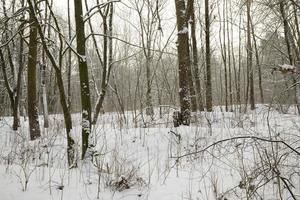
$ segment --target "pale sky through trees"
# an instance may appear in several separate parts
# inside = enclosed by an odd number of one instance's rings
[[[116,11],[115,20],[116,32],[120,33],[119,37],[122,37],[125,25],[131,33],[131,37],[134,38],[138,28],[138,17],[137,13],[134,9],[134,1],[138,2],[142,0],[122,0],[116,3],[115,9]],[[167,39],[176,25],[175,20],[175,8],[173,0],[165,0],[165,5],[161,14],[163,32],[162,41],[167,40]],[[213,8],[212,14],[211,14],[213,18],[211,27],[212,31],[211,37],[212,43],[212,48],[217,55],[221,56],[219,51],[220,47],[219,31],[220,23],[216,18],[218,18],[218,11],[223,17],[223,5],[219,3],[213,3],[211,7]],[[241,33],[244,41],[245,33],[245,27],[243,22],[239,28],[239,9],[241,8],[240,1],[231,1],[235,6],[231,8],[233,13],[230,22],[233,26],[233,37],[234,47],[235,51],[238,51],[238,39],[239,29],[243,29]],[[261,15],[253,15],[252,20],[254,21],[257,38],[259,44],[264,35],[264,31],[266,31],[265,23],[271,23],[274,13],[275,12],[269,11],[265,13],[261,13]],[[59,15],[64,16],[65,20],[67,17],[67,0],[54,0],[54,5],[56,10]],[[96,15],[92,17],[92,22],[94,25],[96,30],[99,29],[99,25],[100,18]],[[200,20],[204,23],[203,17],[204,15],[204,9],[203,2],[196,2],[196,7],[199,7],[201,3],[201,16]],[[254,5],[251,10],[258,13],[261,8],[260,4]],[[174,51],[175,49],[176,35],[177,31],[175,31],[172,38]],[[73,8],[73,1],[71,0],[71,13],[73,24],[74,22],[73,15],[74,17]],[[90,8],[96,4],[96,0],[88,0]],[[197,18],[197,22],[199,19],[199,12],[198,8],[196,14]],[[198,40],[201,41],[200,35],[198,33],[197,36]],[[201,29],[197,23],[197,30]],[[85,14],[85,6],[83,10]],[[282,31],[280,28],[278,32]],[[272,27],[275,29],[277,27]],[[84,6],[84,0],[83,3]]]

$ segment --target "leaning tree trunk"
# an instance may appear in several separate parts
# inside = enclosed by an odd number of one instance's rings
[[[104,100],[106,95],[110,77],[111,69],[112,71],[113,61],[113,43],[112,39],[113,25],[113,12],[114,12],[113,8],[113,4],[112,2],[109,6],[109,10],[108,9],[106,14],[101,12],[99,13],[101,14],[103,21],[103,25],[104,29],[103,33],[104,37],[105,35],[103,43],[104,48],[103,53],[103,69],[101,85],[101,92],[96,104],[95,109],[94,118],[93,116],[92,124],[96,124],[100,112],[103,107]],[[108,27],[107,24],[107,17],[108,11],[109,11]],[[96,48],[98,48],[97,46],[96,44]],[[99,57],[101,59],[100,54]]]
[[[178,47],[177,45],[178,52],[179,74],[179,85],[180,89],[179,93],[180,103],[180,123],[184,125],[189,125],[190,123],[190,90],[189,79],[188,81],[189,76],[188,71],[190,67],[189,45],[188,40],[189,42],[188,36],[189,38],[188,25],[187,26],[186,21],[185,10],[186,12],[185,4],[185,0],[175,0],[178,35]]]
[[[72,104],[71,96],[72,98],[71,91],[71,80],[72,62],[72,49],[69,49],[68,53],[67,66],[68,66],[67,69],[67,102],[69,111],[71,112],[72,108]],[[67,4],[68,10],[68,37],[69,43],[72,39],[72,30],[71,23],[70,6],[70,0],[68,0]]]
[[[91,133],[91,105],[90,96],[89,81],[88,68],[86,59],[86,55],[85,42],[86,41],[85,34],[85,30],[83,16],[82,5],[82,1],[80,0],[74,0],[75,17],[76,31],[77,51],[78,55],[79,71],[80,85],[81,93],[82,115],[82,156],[81,154],[82,159],[84,159],[88,148],[89,142],[89,136]]]
[[[108,55],[107,57],[108,51],[108,36],[107,38],[108,32],[108,26],[107,21],[108,9],[103,12],[100,9],[99,12],[103,21],[103,36],[104,34],[103,43],[103,68],[101,84],[101,90],[100,95],[97,100],[96,107],[95,105],[95,110],[93,119],[92,124],[96,124],[100,112],[103,108],[103,104],[106,93],[107,87],[107,82],[108,64]]]

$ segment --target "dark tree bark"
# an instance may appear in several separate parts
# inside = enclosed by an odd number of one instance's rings
[[[178,51],[179,74],[179,84],[180,92],[179,90],[180,104],[180,120],[181,124],[185,125],[189,125],[190,123],[190,94],[189,73],[190,63],[189,46],[188,29],[188,25],[186,21],[186,10],[185,1],[183,0],[175,0],[178,35],[177,47]]]
[[[13,110],[14,104],[15,104],[14,101],[15,101],[14,96],[13,90],[9,82],[9,80],[7,74],[7,67],[3,52],[1,48],[0,49],[0,64],[4,80],[4,83],[9,97],[12,110]],[[14,116],[14,113],[13,114]]]
[[[247,65],[249,76],[249,82],[250,92],[249,96],[250,102],[251,110],[254,110],[255,108],[254,88],[254,79],[253,60],[253,54],[251,36],[251,9],[251,1],[249,0],[247,0],[246,6],[247,8]]]
[[[72,98],[71,91],[71,79],[72,61],[72,51],[70,48],[68,52],[67,69],[67,102],[69,111],[71,112],[72,108],[72,103],[71,96]],[[71,23],[70,4],[70,0],[68,0],[68,37],[69,43],[72,39],[72,34]]]
[[[71,135],[72,123],[71,114],[67,103],[67,99],[65,93],[64,86],[61,69],[62,57],[62,43],[63,41],[61,35],[59,38],[60,44],[61,42],[59,53],[60,54],[59,58],[59,62],[57,63],[54,57],[51,53],[47,45],[43,30],[35,14],[33,15],[34,19],[34,20],[37,25],[38,30],[44,50],[51,63],[53,68],[54,68],[57,84],[59,90],[60,100],[61,106],[62,106],[65,123],[67,139],[67,149],[68,163],[70,167],[72,167],[76,166],[75,153],[75,148],[74,146],[75,142]],[[52,16],[54,20],[55,24],[57,30],[60,31],[57,21],[48,3],[48,0],[46,0],[47,6],[49,7],[50,13]],[[34,7],[31,1],[29,0],[28,0],[30,12],[34,13]]]
[[[241,104],[241,72],[242,60],[241,56],[242,52],[241,41],[241,29],[239,29],[239,37],[238,54],[238,68],[235,73],[236,90],[237,98],[237,102],[240,106]],[[239,18],[239,26],[241,26],[242,17],[240,13]],[[241,109],[241,106],[240,107]],[[241,110],[240,111],[241,113]]]
[[[28,60],[27,71],[27,77],[28,109],[29,127],[30,135],[30,139],[33,140],[37,139],[41,136],[40,131],[38,111],[38,103],[36,77],[37,55],[38,42],[37,41],[37,24],[35,20],[34,19],[34,15],[36,15],[32,12],[35,12],[36,8],[32,8],[34,9],[29,12],[30,20],[33,23],[30,25],[29,46]],[[31,0],[27,0],[29,1],[27,2],[31,4]]]
[[[88,67],[86,57],[86,53],[85,40],[86,42],[85,34],[85,30],[83,17],[82,2],[81,0],[74,0],[75,17],[76,31],[77,51],[78,55],[79,71],[80,85],[81,93],[82,115],[82,153],[81,158],[84,159],[89,145],[89,136],[91,133],[91,104],[90,95],[89,82]]]
[[[206,52],[206,93],[206,108],[208,112],[212,112],[212,90],[211,71],[211,61],[210,42],[210,24],[209,5],[209,0],[205,0],[205,34]]]

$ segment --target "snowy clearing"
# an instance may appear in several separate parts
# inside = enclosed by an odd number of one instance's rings
[[[203,199],[292,199],[289,188],[295,196],[300,194],[299,144],[300,117],[292,114],[280,114],[274,110],[269,110],[267,106],[262,106],[256,111],[249,114],[233,113],[225,113],[218,110],[212,113],[198,113],[198,122],[194,121],[190,127],[173,128],[170,114],[166,111],[162,117],[155,115],[153,122],[141,114],[135,118],[132,112],[127,112],[125,116],[120,116],[115,113],[108,113],[101,115],[93,131],[93,142],[95,146],[92,153],[92,159],[83,163],[79,161],[78,168],[68,169],[66,154],[66,138],[63,126],[62,115],[50,115],[50,126],[49,130],[43,130],[42,137],[38,142],[28,144],[28,122],[22,121],[22,126],[19,132],[13,132],[9,126],[12,120],[9,116],[2,118],[0,124],[0,139],[1,143],[0,156],[0,192],[2,200],[14,200],[67,199],[78,200],[101,199],[147,199],[151,200],[160,199],[164,200]],[[72,115],[73,123],[77,125],[73,130],[77,143],[77,149],[80,150],[80,114]]]

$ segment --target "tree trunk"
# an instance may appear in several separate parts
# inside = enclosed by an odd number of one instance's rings
[[[60,101],[63,111],[63,112],[65,123],[67,138],[67,148],[68,162],[69,166],[76,166],[74,141],[71,135],[72,124],[71,115],[67,102],[67,101],[64,89],[64,85],[62,77],[61,68],[56,62],[53,56],[49,50],[45,38],[44,33],[40,25],[36,16],[34,14],[34,20],[37,25],[39,33],[44,50],[48,57],[55,71],[55,75],[60,96]],[[30,0],[29,3],[29,7],[31,12],[33,12],[33,5]],[[57,22],[50,7],[50,11],[53,18],[57,26]],[[60,31],[58,25],[57,27],[58,31]],[[47,0],[46,0],[48,7],[49,5]],[[60,42],[62,42],[62,38],[60,38]],[[61,54],[61,49],[60,52]]]
[[[293,65],[295,64],[292,52],[292,50],[291,46],[296,46],[291,43],[293,43],[291,36],[291,34],[288,22],[286,16],[285,10],[285,6],[283,1],[280,1],[279,5],[280,7],[280,12],[282,17],[283,23],[284,32],[285,38],[288,54],[289,61],[291,65]],[[294,99],[298,112],[299,115],[300,113],[300,106],[298,105],[298,101],[297,82],[295,77],[293,77],[293,84],[295,85],[294,90]]]
[[[103,33],[104,37],[104,42],[103,47],[104,45],[103,56],[103,69],[101,85],[101,92],[96,104],[95,111],[93,119],[92,124],[96,124],[101,109],[103,109],[103,105],[110,77],[111,69],[112,71],[113,53],[113,43],[112,39],[113,25],[113,11],[114,13],[113,7],[113,3],[109,4],[109,9],[108,8],[106,13],[104,13],[100,12],[103,20],[103,25],[104,29]],[[108,10],[109,10],[109,18],[108,27],[107,24],[107,18]],[[98,58],[101,60],[101,57]]]
[[[205,0],[205,32],[206,50],[206,108],[208,112],[212,112],[212,89],[211,72],[211,61],[210,42],[210,26],[209,7],[209,0]]]
[[[226,16],[227,34],[227,41],[228,59],[228,74],[229,92],[229,102],[230,112],[233,112],[233,100],[232,83],[232,72],[231,57],[231,53],[233,54],[235,52],[231,52],[231,44],[230,39],[229,28],[229,24],[228,7],[228,0],[226,0]]]
[[[46,81],[46,68],[45,59],[43,59],[44,61],[41,65],[41,79],[42,95],[42,101],[44,116],[44,128],[48,128],[49,127],[49,123],[48,106],[47,98]],[[45,56],[44,54],[43,57]]]
[[[242,52],[241,43],[241,29],[239,29],[239,34],[238,57],[238,68],[235,74],[236,74],[235,80],[236,84],[237,101],[238,105],[242,106],[241,105],[241,85],[240,87],[241,83],[241,71],[242,61],[241,56]],[[241,26],[241,24],[242,18],[240,13],[239,18],[239,26]],[[241,113],[241,110],[240,111]]]
[[[72,98],[71,91],[71,80],[72,62],[72,51],[73,50],[69,49],[68,54],[67,67],[68,65],[67,72],[67,99],[69,111],[71,112],[72,108],[72,104],[71,96]],[[70,0],[68,0],[68,39],[70,43],[72,39],[71,19],[70,12]]]
[[[91,105],[90,96],[89,81],[88,68],[86,59],[86,55],[85,42],[86,41],[85,34],[85,30],[83,18],[82,5],[82,1],[80,0],[74,0],[75,17],[76,31],[77,50],[78,56],[79,70],[80,85],[81,93],[82,115],[82,153],[81,158],[84,159],[89,145],[89,136],[91,133]]]
[[[189,42],[188,35],[188,26],[186,23],[186,18],[185,11],[186,13],[185,1],[183,0],[175,0],[178,35],[177,47],[178,51],[179,74],[179,86],[180,110],[180,120],[181,124],[185,125],[189,125],[190,123],[190,87],[188,78],[189,78],[188,72],[190,65],[189,47],[188,40]]]
[[[41,136],[40,132],[38,110],[38,103],[37,92],[36,77],[37,55],[38,42],[37,41],[37,25],[35,21],[34,20],[34,17],[35,13],[31,13],[36,11],[34,10],[33,10],[29,13],[30,17],[30,21],[34,21],[31,25],[30,24],[29,46],[27,73],[28,73],[27,78],[28,110],[29,125],[30,139],[33,140],[37,139]],[[27,0],[30,1],[32,0]]]
[[[190,63],[188,71],[188,73],[189,79],[188,77],[190,90],[191,105],[191,109],[193,112],[197,111],[197,98],[195,90],[194,82],[193,81],[194,77],[193,76],[194,64],[192,63]],[[192,23],[192,19],[194,12],[194,0],[188,0],[187,3],[187,8],[186,21],[187,26],[189,24],[187,23]],[[193,46],[191,47],[192,51],[193,51]],[[191,39],[193,43],[193,37],[192,39]],[[196,38],[194,36],[194,38],[195,40]],[[194,33],[190,33],[192,34]],[[195,32],[194,34],[195,36]],[[192,30],[192,27],[191,28]]]
[[[96,104],[95,111],[93,119],[92,124],[96,124],[98,117],[100,112],[103,107],[104,98],[106,93],[106,86],[108,65],[107,53],[108,55],[108,40],[107,36],[108,31],[107,18],[107,11],[109,10],[104,11],[104,14],[100,9],[99,13],[100,12],[103,22],[103,36],[104,34],[103,43],[103,68],[101,84],[101,90],[100,95],[98,99]]]
[[[152,104],[152,97],[151,92],[152,88],[151,79],[151,71],[150,69],[152,61],[150,49],[148,48],[147,52],[146,61],[146,75],[147,83],[146,100],[146,115],[151,116],[153,116],[154,112]]]
[[[224,83],[225,91],[225,111],[228,112],[228,79],[227,64],[227,60],[226,43],[226,25],[225,20],[226,13],[224,9],[223,14],[223,19],[224,20],[220,21],[220,28],[219,33],[221,48],[221,53],[224,66],[224,77],[225,85]],[[223,0],[223,7],[226,8],[226,4],[225,0]],[[221,15],[220,10],[219,8],[219,16],[221,20]],[[223,42],[222,39],[222,35],[223,37]],[[223,23],[223,27],[222,25]]]
[[[247,0],[247,38],[247,65],[249,72],[248,70],[249,76],[249,77],[250,97],[249,95],[251,110],[254,110],[255,108],[254,89],[254,73],[253,69],[252,56],[253,51],[252,51],[251,32],[251,16],[250,12],[251,6],[251,0]]]
[[[199,111],[204,111],[204,109],[201,91],[201,82],[199,69],[198,62],[198,53],[197,46],[196,31],[195,12],[194,8],[194,4],[192,5],[191,18],[191,31],[192,47],[193,59],[193,63],[195,82],[195,87],[197,103],[197,108],[198,106]]]
[[[251,21],[251,25],[253,41],[255,50],[256,64],[258,69],[258,73],[259,83],[258,81],[260,94],[261,103],[264,104],[263,85],[262,87],[262,75],[260,61],[259,54],[258,50],[257,43],[255,35],[254,28],[252,20]]]

